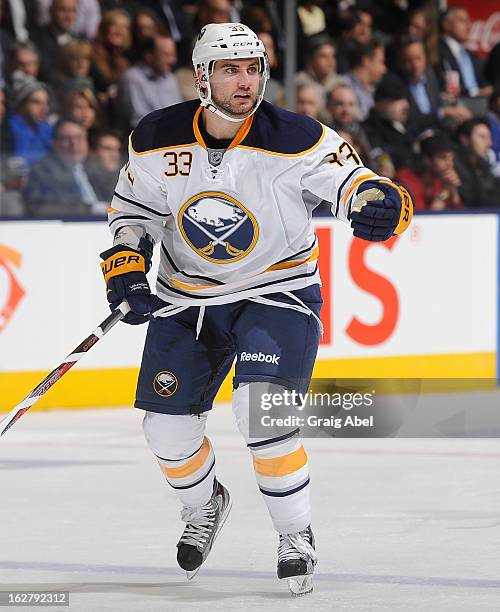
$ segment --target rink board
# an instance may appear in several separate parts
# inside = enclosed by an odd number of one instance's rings
[[[465,214],[461,215],[417,216],[407,234],[384,243],[369,243],[353,238],[347,226],[332,219],[320,218],[315,221],[320,244],[320,265],[324,303],[322,317],[325,330],[314,375],[320,377],[397,377],[498,378],[498,346],[499,225],[497,214]],[[97,254],[109,246],[109,232],[104,222],[25,221],[0,223],[0,412],[16,404],[108,314]],[[41,400],[39,407],[69,407],[126,405],[132,403],[144,338],[145,326],[119,325]],[[218,396],[227,401],[231,387],[228,379]]]

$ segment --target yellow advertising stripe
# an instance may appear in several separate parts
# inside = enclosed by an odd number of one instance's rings
[[[200,449],[188,462],[181,466],[172,468],[163,466],[160,461],[160,466],[165,475],[170,479],[174,479],[185,478],[197,472],[204,464],[210,452],[210,444],[207,438],[204,437],[203,443]]]
[[[302,468],[307,462],[307,455],[302,445],[300,448],[293,452],[283,456],[272,458],[263,459],[254,457],[253,460],[255,472],[260,476],[269,477],[279,477],[288,475]]]
[[[315,378],[416,378],[483,379],[487,382],[496,381],[496,370],[497,356],[495,352],[424,355],[408,355],[381,357],[338,359],[317,359],[313,374]],[[133,405],[138,375],[138,368],[121,368],[103,369],[74,369],[63,377],[31,410],[54,408],[74,409],[72,408],[120,407]],[[35,386],[48,374],[48,370],[17,372],[0,372],[0,412],[6,412],[10,410],[32,391]],[[217,395],[217,401],[222,402],[230,401],[232,393],[232,385],[233,369],[228,375]]]

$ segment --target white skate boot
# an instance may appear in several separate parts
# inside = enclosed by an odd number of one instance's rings
[[[278,579],[287,580],[289,589],[294,596],[300,596],[309,593],[313,590],[312,577],[317,560],[314,544],[314,536],[310,526],[299,532],[291,534],[280,535],[278,551],[278,565],[277,569]]]
[[[209,501],[200,508],[194,508],[184,507],[181,512],[181,519],[187,523],[183,533],[177,545],[177,561],[180,567],[186,571],[188,580],[192,579],[198,572],[201,566],[206,559],[221,528],[226,520],[231,508],[232,502],[226,488],[215,479],[213,494]]]

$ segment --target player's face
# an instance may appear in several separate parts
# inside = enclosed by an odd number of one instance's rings
[[[216,62],[210,80],[212,99],[222,110],[235,117],[244,116],[253,110],[257,102],[261,76],[259,70],[259,61],[252,59],[243,59],[239,60],[220,60]]]

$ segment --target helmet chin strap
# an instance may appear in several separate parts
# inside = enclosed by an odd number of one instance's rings
[[[256,106],[248,113],[241,118],[236,118],[229,115],[225,113],[217,106],[210,100],[206,99],[201,101],[201,105],[205,108],[210,112],[228,121],[235,123],[239,123],[245,121],[249,117],[254,114],[258,107]]]

